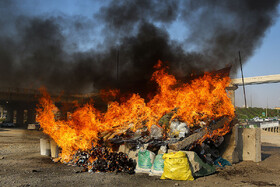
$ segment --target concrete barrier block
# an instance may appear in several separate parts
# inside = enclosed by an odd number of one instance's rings
[[[59,149],[55,141],[53,140],[50,141],[51,153],[51,157],[53,158],[57,158],[59,153]]]
[[[39,130],[40,126],[37,124],[28,124],[27,129],[30,130]]]
[[[51,156],[50,142],[49,139],[43,138],[41,138],[40,141],[40,151],[41,155],[50,156]]]
[[[249,161],[260,162],[261,160],[261,129],[259,128],[239,128],[238,130],[239,136],[239,140],[241,143],[239,149],[242,151],[239,151],[239,159],[242,160]]]
[[[225,139],[222,145],[221,146],[221,154],[223,158],[234,164],[239,162],[239,151],[238,147],[240,143],[239,140],[238,131],[239,125],[237,124],[232,128],[232,132],[228,134],[224,137]]]

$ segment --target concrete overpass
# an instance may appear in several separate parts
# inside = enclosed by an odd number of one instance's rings
[[[252,77],[248,77],[244,78],[244,85],[254,85],[258,84],[273,83],[279,83],[280,81],[280,74],[276,74],[274,75],[258,76]],[[234,105],[235,103],[235,91],[238,87],[243,85],[242,78],[236,78],[238,79],[233,79],[232,78],[230,87],[228,87],[229,92],[231,93],[231,98]]]
[[[262,84],[267,83],[276,83],[280,82],[280,74],[276,74],[276,75],[258,76],[254,77],[250,77],[244,78],[244,83],[246,85]],[[241,86],[243,84],[242,82],[242,78],[237,78],[239,79],[232,79],[231,83],[234,85],[239,86]]]
[[[38,100],[42,95],[39,90],[34,89],[16,88],[0,88],[0,105],[3,107],[0,111],[2,118],[4,110],[6,111],[6,119],[8,122],[12,122],[16,123],[18,127],[22,127],[25,128],[27,124],[36,122],[36,105],[38,104]],[[83,103],[88,101],[92,97],[97,94],[69,94],[64,94],[50,93],[52,99],[56,104],[61,109],[66,106],[66,107],[70,107],[73,105],[73,101],[77,101],[79,103]],[[63,112],[62,116],[67,116]],[[25,122],[24,124],[24,118],[27,118]]]
[[[38,103],[38,99],[42,96],[39,90],[32,89],[14,88],[0,88],[0,104],[7,112],[7,121],[13,122],[13,119],[16,119],[15,123],[17,123],[19,127],[25,127],[24,122],[23,124],[24,119],[24,115],[27,116],[26,124],[33,123],[35,122],[36,114],[36,106]],[[91,98],[97,95],[93,93],[87,94],[73,94],[69,95],[63,94],[51,93],[51,97],[58,107],[61,107],[61,111],[66,111],[62,109],[62,107],[69,105],[70,107],[73,103],[73,101],[77,101],[79,103],[83,103],[87,102]],[[273,75],[250,77],[244,78],[244,84],[249,85],[269,83],[276,83],[280,82],[280,74]],[[243,84],[241,78],[236,79],[232,79],[231,84],[227,89],[230,94],[233,104],[235,104],[235,90]],[[62,114],[62,116],[66,116],[66,114]],[[3,113],[3,111],[0,110],[0,113]]]

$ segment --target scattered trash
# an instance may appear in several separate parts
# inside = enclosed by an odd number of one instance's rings
[[[221,157],[220,157],[214,161],[214,164],[219,167],[231,166],[231,163],[225,159],[224,159]]]
[[[225,137],[221,136],[219,137],[218,137],[214,143],[215,146],[218,147],[221,145],[224,140],[224,138]]]
[[[134,174],[134,171],[136,163],[130,158],[128,158],[128,155],[122,152],[117,153],[115,152],[111,152],[108,148],[104,147],[93,147],[90,151],[84,152],[78,152],[74,157],[69,163],[73,165],[76,165],[85,168],[81,171],[84,172],[88,172],[86,171],[95,172],[123,172],[131,174]]]
[[[194,180],[191,170],[189,166],[188,160],[185,153],[181,151],[177,152],[168,153],[163,155],[164,163],[164,171],[161,177],[161,179],[183,180]]]
[[[190,134],[190,130],[187,125],[187,124],[183,122],[179,122],[177,119],[176,121],[172,121],[170,127],[170,136],[172,137],[176,137],[183,138]]]
[[[167,153],[167,146],[161,146],[159,150],[158,149],[158,154],[163,154]]]
[[[206,176],[215,173],[216,170],[214,166],[206,163],[202,161],[198,155],[193,151],[183,151],[185,152],[190,164],[190,166],[193,176],[197,177]]]
[[[150,134],[152,138],[159,139],[163,137],[163,129],[160,127],[156,125],[152,125],[150,130]]]

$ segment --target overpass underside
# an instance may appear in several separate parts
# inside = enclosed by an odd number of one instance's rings
[[[36,123],[36,108],[39,98],[43,95],[37,90],[26,89],[10,88],[0,88],[0,117],[5,117],[7,122],[15,123],[17,127],[26,128],[28,124]],[[61,118],[66,118],[68,112],[63,112],[65,107],[71,108],[72,105],[74,105],[73,101],[80,103],[87,102],[89,98],[95,96],[95,94],[77,95],[66,95],[52,94],[51,96],[53,100],[56,104],[58,108],[62,111],[60,115]]]

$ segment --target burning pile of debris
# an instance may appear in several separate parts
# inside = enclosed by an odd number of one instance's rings
[[[97,110],[93,105],[87,104],[73,112],[68,120],[55,120],[55,115],[58,111],[48,95],[44,94],[37,111],[38,115],[37,119],[40,123],[44,133],[48,134],[57,144],[61,149],[59,157],[61,162],[84,167],[84,171],[95,172],[126,172],[131,174],[135,172],[147,172],[164,158],[163,154],[179,151],[184,151],[190,157],[188,150],[194,151],[196,157],[200,157],[202,163],[207,163],[213,165],[216,160],[220,158],[219,147],[223,141],[223,136],[228,133],[236,122],[234,119],[234,108],[228,95],[226,88],[230,82],[229,76],[221,73],[205,73],[204,75],[184,84],[176,80],[174,76],[168,74],[165,67],[159,62],[152,77],[159,87],[158,93],[154,95],[150,101],[146,103],[137,93],[128,98],[122,99],[122,102],[109,102],[107,111],[103,113]],[[111,91],[112,95],[116,93]]]

